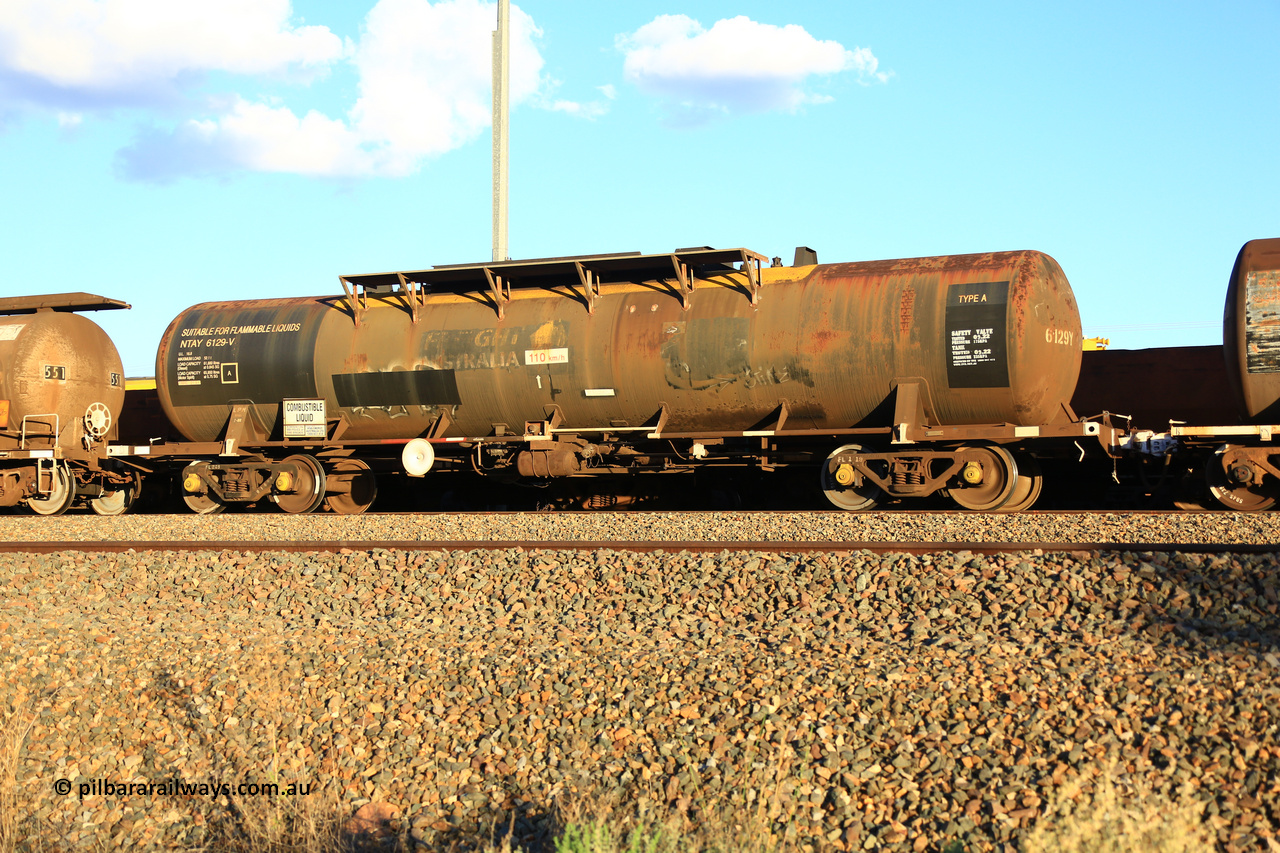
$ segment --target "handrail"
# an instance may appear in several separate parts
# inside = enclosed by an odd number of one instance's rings
[[[575,297],[579,294],[589,314],[593,314],[604,282],[670,281],[674,273],[676,284],[674,291],[686,311],[691,305],[696,277],[720,272],[745,274],[747,294],[753,306],[759,305],[762,267],[766,256],[745,248],[725,249],[697,248],[659,254],[584,255],[571,257],[442,266],[416,270],[338,276],[358,326],[368,305],[368,291],[396,288],[395,292],[403,293],[415,322],[427,292],[488,293],[499,319],[503,319],[514,289],[565,288]]]

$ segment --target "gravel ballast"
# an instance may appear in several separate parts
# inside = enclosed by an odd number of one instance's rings
[[[1277,557],[1065,552],[1011,556],[935,555],[578,552],[525,550],[426,552],[357,550],[331,554],[232,552],[0,555],[0,702],[34,716],[16,770],[22,832],[72,847],[201,845],[227,811],[224,798],[161,792],[79,796],[94,780],[304,784],[350,811],[372,800],[398,807],[405,837],[424,846],[480,838],[486,825],[544,811],[559,797],[617,797],[657,813],[727,808],[762,817],[799,848],[934,851],[957,839],[977,849],[1012,850],[1053,799],[1087,794],[1105,771],[1127,788],[1205,804],[1205,818],[1223,850],[1264,849],[1280,825],[1280,742],[1276,731],[1280,676]],[[220,539],[254,521],[260,539],[287,538],[267,528],[278,516],[200,519],[200,534]],[[627,532],[593,531],[582,538],[661,539],[664,517],[605,519]],[[845,538],[869,539],[883,518],[817,515]],[[412,518],[372,516],[333,522],[402,525],[375,538],[410,538]],[[579,524],[583,518],[536,517],[530,524]],[[1256,535],[1224,526],[1210,540]],[[64,519],[60,540],[82,519]],[[1001,518],[988,531],[1023,522]]]
[[[1031,513],[1000,515],[958,512],[902,512],[857,514],[841,512],[616,512],[371,514],[356,516],[321,514],[291,516],[276,512],[232,512],[216,515],[126,515],[107,519],[85,514],[56,517],[0,516],[0,541],[407,541],[577,541],[600,542],[659,541],[751,542],[774,541],[837,542],[907,542],[1202,543],[1274,544],[1280,541],[1280,514],[1208,513],[1131,514],[1117,513]]]

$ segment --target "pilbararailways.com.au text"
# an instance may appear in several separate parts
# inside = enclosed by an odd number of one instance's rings
[[[67,779],[57,779],[53,788],[58,795],[69,795],[75,790],[80,800],[96,796],[118,797],[135,795],[208,798],[214,801],[220,797],[243,796],[297,796],[310,794],[316,787],[311,783],[294,783],[282,785],[274,783],[243,783],[229,784],[218,781],[206,782],[190,782],[174,778],[161,781],[143,781],[115,782],[109,779],[91,779],[74,783]]]

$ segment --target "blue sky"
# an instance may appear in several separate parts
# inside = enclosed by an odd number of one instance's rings
[[[1033,248],[1060,261],[1080,302],[1085,332],[1124,348],[1219,343],[1223,295],[1235,253],[1246,240],[1280,235],[1280,2],[893,3],[525,0],[513,7],[510,244],[512,257],[743,246],[790,261],[795,245],[811,245],[825,262]],[[129,301],[133,310],[91,315],[117,339],[129,375],[151,375],[159,336],[176,313],[200,301],[337,293],[337,275],[486,260],[491,254],[488,44],[495,6],[475,0],[5,0],[0,6],[0,241],[6,295],[83,290]]]

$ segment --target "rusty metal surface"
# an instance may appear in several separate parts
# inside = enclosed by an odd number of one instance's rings
[[[501,426],[519,435],[526,423],[559,415],[561,428],[590,429],[746,430],[781,424],[796,431],[889,426],[894,388],[899,380],[918,383],[927,420],[943,424],[1046,424],[1062,420],[1080,364],[1080,321],[1074,297],[1057,262],[1038,252],[1005,253],[764,269],[754,289],[748,274],[715,270],[679,283],[676,270],[659,280],[604,282],[591,305],[578,273],[511,290],[504,305],[490,289],[425,294],[411,307],[411,295],[366,293],[359,326],[345,297],[204,304],[182,313],[165,332],[157,358],[157,386],[168,417],[192,441],[216,440],[227,421],[231,400],[253,400],[257,417],[275,436],[282,398],[324,397],[330,416],[346,415],[350,439],[394,439],[423,435],[447,414],[434,436],[488,436]],[[619,258],[619,264],[656,263],[651,258]]]
[[[1280,238],[1249,241],[1240,250],[1231,275],[1225,304],[1223,332],[1229,378],[1240,403],[1243,417],[1254,422],[1277,423],[1280,419]]]
[[[82,292],[0,298],[0,315],[26,314],[44,310],[52,310],[66,312],[89,311],[119,309],[129,309],[130,305],[122,301]]]
[[[1078,415],[1089,417],[1106,412],[1131,417],[1135,428],[1168,430],[1170,420],[1179,420],[1191,425],[1219,425],[1234,423],[1238,417],[1237,401],[1230,391],[1223,348],[1218,346],[1152,348],[1137,350],[1104,350],[1083,352],[1080,378],[1070,404]]]
[[[51,448],[59,445],[68,458],[85,458],[88,452],[82,439],[87,434],[84,418],[91,405],[102,404],[111,414],[111,427],[104,438],[114,437],[124,398],[124,377],[121,359],[112,341],[98,325],[76,313],[42,312],[25,315],[0,316],[0,399],[9,401],[8,427],[0,436],[0,450],[16,450],[22,442],[23,418],[28,418],[28,448]]]

